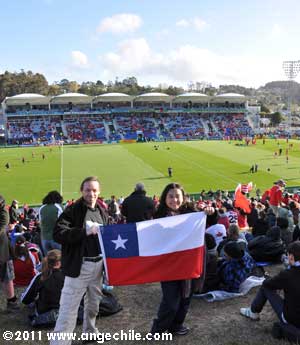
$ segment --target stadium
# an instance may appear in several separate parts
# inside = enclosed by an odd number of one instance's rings
[[[1,16],[0,116],[0,344],[80,345],[89,343],[132,344],[149,343],[183,345],[282,345],[300,342],[300,64],[298,47],[300,2],[294,1],[292,7],[281,1],[252,2],[158,1],[102,2],[95,0],[71,2],[52,0],[18,2],[13,0],[3,3]]]
[[[288,167],[284,157],[274,161],[273,154],[280,144],[285,149],[285,139],[288,132],[278,128],[274,129],[266,144],[262,146],[262,140],[252,140],[261,137],[263,123],[257,121],[259,106],[241,94],[221,94],[214,97],[199,93],[191,92],[175,96],[159,93],[146,93],[135,97],[119,93],[108,93],[93,97],[82,94],[71,93],[50,97],[37,94],[22,94],[5,98],[2,104],[2,129],[1,138],[3,145],[1,165],[4,172],[2,190],[9,198],[32,204],[40,204],[43,195],[53,189],[59,190],[64,196],[65,200],[77,198],[78,194],[78,186],[81,179],[88,174],[101,175],[103,196],[107,199],[112,195],[124,196],[129,194],[134,185],[138,181],[144,182],[150,195],[159,195],[167,179],[167,167],[172,166],[174,170],[173,178],[185,185],[189,193],[196,194],[203,190],[234,190],[238,183],[251,181],[260,189],[269,187],[273,180],[283,177],[291,182],[288,186],[298,186],[300,182],[295,174],[295,169],[298,164],[298,147],[294,147],[290,152],[290,161]],[[250,175],[249,170],[252,164],[259,164],[259,173]],[[21,177],[27,182],[14,191],[13,186],[18,185]],[[8,161],[11,167],[8,171],[4,166]],[[44,153],[46,160],[41,158]]]

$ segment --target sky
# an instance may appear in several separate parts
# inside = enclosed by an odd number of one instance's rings
[[[166,84],[186,87],[191,82],[206,82],[216,86],[227,84],[237,84],[248,87],[259,87],[270,81],[287,79],[282,68],[282,62],[288,60],[300,60],[300,23],[299,19],[300,7],[300,0],[213,0],[105,0],[0,0],[0,73],[18,71],[22,69],[44,74],[50,84],[63,79],[75,80],[79,82],[100,80],[104,83],[133,76],[137,78],[140,85],[153,85]]]

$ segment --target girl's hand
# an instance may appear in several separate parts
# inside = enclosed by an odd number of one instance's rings
[[[203,211],[204,211],[206,215],[210,215],[214,214],[215,210],[215,208],[210,206],[206,206],[208,207],[205,207]]]

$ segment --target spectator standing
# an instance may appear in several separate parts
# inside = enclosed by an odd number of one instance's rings
[[[137,183],[134,192],[123,201],[121,212],[126,218],[127,223],[142,221],[152,219],[155,209],[154,203],[152,199],[146,195],[145,187],[143,183]]]
[[[65,276],[64,286],[61,295],[59,313],[54,332],[58,333],[73,332],[76,324],[77,314],[82,297],[84,296],[84,307],[83,332],[88,333],[97,334],[96,321],[96,317],[99,311],[99,305],[102,294],[101,290],[103,270],[103,264],[98,236],[99,228],[98,224],[102,224],[106,225],[108,221],[108,216],[106,212],[97,202],[100,191],[100,183],[97,177],[93,176],[84,179],[80,187],[82,197],[69,207],[65,209],[58,219],[54,231],[54,238],[58,243],[62,244],[62,269]],[[53,340],[50,344],[62,344],[59,340]],[[71,345],[71,339],[63,342],[66,345]]]
[[[17,200],[13,200],[11,205],[9,209],[9,222],[10,224],[14,224],[18,222],[18,202]]]
[[[279,207],[280,207],[283,200],[283,195],[282,191],[285,185],[286,185],[284,181],[281,179],[277,180],[279,181],[274,182],[274,186],[270,189],[270,201],[269,199],[270,206],[277,218]]]
[[[177,335],[186,335],[190,329],[183,324],[189,308],[191,297],[191,280],[178,280],[176,281],[171,281],[161,282],[162,295],[162,299],[156,319],[154,319],[151,331],[152,334],[168,331]],[[171,183],[165,187],[162,193],[159,206],[155,216],[157,218],[172,216],[194,211],[194,209],[190,209],[190,205],[184,203],[185,194],[183,189],[179,184]]]
[[[59,249],[62,247],[54,241],[53,236],[53,232],[55,225],[56,221],[63,211],[61,205],[63,199],[59,192],[55,191],[50,191],[44,198],[42,202],[43,204],[39,210],[39,215],[41,230],[41,237],[43,250],[45,256],[49,250],[55,249]]]
[[[109,216],[112,217],[115,222],[119,219],[120,213],[120,209],[116,199],[115,195],[112,195],[111,198],[110,203],[109,201],[108,208]]]
[[[12,252],[10,246],[9,240],[7,235],[6,228],[9,222],[9,215],[5,207],[5,201],[4,197],[0,194],[0,280],[4,294],[7,300],[7,311],[18,310],[18,305],[17,298],[15,294],[13,282],[14,276],[14,272],[12,258]]]

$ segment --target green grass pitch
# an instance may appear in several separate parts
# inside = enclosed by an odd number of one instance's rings
[[[165,185],[171,182],[180,182],[188,193],[196,193],[204,189],[221,189],[234,190],[238,182],[245,183],[251,181],[262,190],[269,187],[279,178],[284,178],[290,186],[300,186],[300,141],[290,141],[288,145],[285,140],[267,139],[265,146],[260,139],[256,145],[244,146],[236,146],[237,142],[215,141],[193,141],[158,143],[121,144],[109,145],[89,145],[65,146],[61,149],[57,147],[20,148],[1,148],[0,171],[0,193],[4,195],[9,204],[13,198],[22,203],[40,204],[43,197],[51,190],[60,190],[62,177],[62,188],[64,200],[78,197],[80,183],[86,176],[97,175],[101,182],[101,195],[107,198],[114,194],[118,196],[126,196],[132,191],[135,183],[142,181],[145,185],[148,195],[160,194]],[[253,174],[249,172],[251,164],[258,164],[258,172]],[[294,148],[289,149],[289,163],[286,162],[286,149],[291,142]],[[283,152],[281,157],[274,158],[274,153],[281,147]],[[168,178],[167,169],[170,165],[173,169],[173,178]],[[5,168],[7,161],[11,166],[10,170]],[[159,149],[155,150],[153,145],[159,145]],[[41,159],[44,152],[45,160]],[[26,159],[22,164],[22,157]]]

